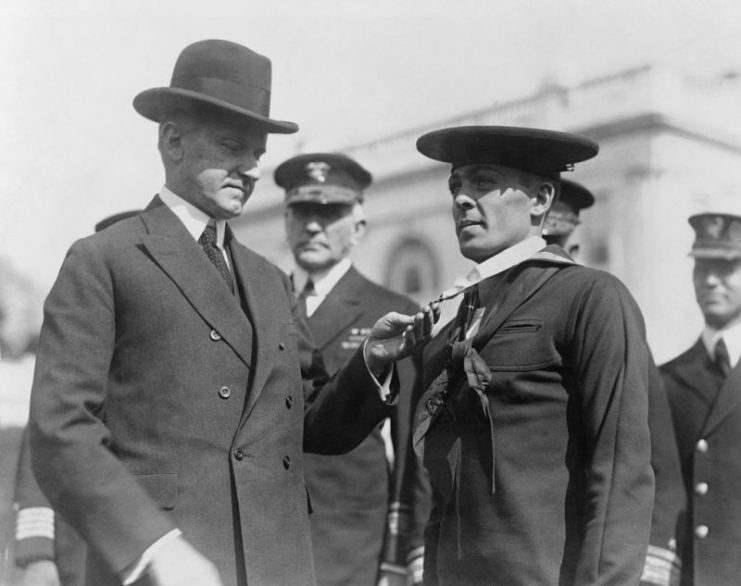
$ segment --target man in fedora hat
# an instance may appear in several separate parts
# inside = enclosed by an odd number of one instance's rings
[[[454,224],[461,254],[476,264],[463,287],[446,292],[441,299],[464,293],[458,315],[424,350],[424,392],[414,415],[413,442],[429,473],[433,495],[432,512],[425,531],[424,584],[429,585],[607,585],[638,584],[649,538],[653,485],[647,417],[649,356],[641,313],[626,288],[612,275],[575,264],[558,245],[546,245],[541,235],[545,217],[558,196],[561,172],[597,154],[598,146],[582,136],[537,129],[479,126],[442,129],[420,136],[416,146],[423,155],[452,165],[448,182]]]
[[[340,153],[309,153],[290,158],[275,169],[275,182],[285,190],[285,220],[287,237],[296,265],[291,277],[294,287],[305,304],[309,328],[329,370],[340,368],[350,357],[377,319],[391,310],[413,315],[418,307],[412,300],[370,281],[353,266],[350,255],[365,233],[366,223],[363,206],[366,191],[372,180],[371,174],[352,158]],[[307,454],[304,461],[313,511],[310,517],[317,583],[323,586],[376,586],[379,574],[405,577],[404,561],[400,556],[405,548],[399,528],[408,525],[407,511],[400,508],[400,488],[409,440],[410,407],[413,389],[417,383],[417,365],[411,357],[398,363],[400,386],[399,400],[390,417],[390,441],[379,426],[356,448],[344,455]],[[421,467],[415,466],[416,473],[423,474]],[[386,457],[390,447],[390,463]]]
[[[681,585],[686,586],[709,586],[738,583],[741,570],[741,427],[741,368],[738,364],[741,353],[741,216],[724,213],[702,213],[688,218],[696,239],[689,254],[694,260],[693,281],[696,299],[704,319],[705,326],[697,342],[688,350],[661,367],[671,405],[681,460],[688,507],[680,533],[679,553],[682,559]]]
[[[186,46],[177,61],[170,86],[143,91],[133,100],[136,111],[159,124],[159,149],[165,172],[165,185],[141,214],[72,244],[46,303],[31,400],[30,426],[32,462],[36,479],[54,507],[89,544],[86,583],[92,586],[138,582],[166,586],[306,585],[314,582],[302,452],[339,453],[353,448],[388,414],[394,391],[391,361],[402,357],[430,331],[432,311],[410,316],[389,314],[379,321],[342,371],[329,379],[283,272],[236,241],[225,220],[239,216],[259,177],[258,160],[264,152],[268,133],[294,133],[296,124],[270,118],[270,60],[243,46],[211,39]]]

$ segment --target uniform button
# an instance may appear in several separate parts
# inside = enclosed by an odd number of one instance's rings
[[[702,539],[706,538],[709,532],[709,528],[705,525],[697,525],[699,526],[695,527],[694,533],[695,535],[698,539]]]
[[[697,442],[696,447],[697,451],[701,453],[706,453],[708,450],[708,443],[705,439],[701,439]]]
[[[222,337],[216,330],[211,330],[209,335],[212,341],[219,341],[223,338]]]
[[[694,490],[695,494],[699,496],[703,496],[707,494],[709,488],[707,483],[702,482],[697,484],[696,483]]]
[[[244,453],[242,449],[238,449],[234,450],[234,458],[239,461],[242,461],[244,458]]]
[[[285,403],[287,408],[290,410],[293,404],[293,399],[291,395],[288,395],[285,399]]]
[[[290,469],[291,461],[289,456],[285,456],[283,459],[283,465],[286,470]]]
[[[285,344],[282,342],[281,341],[278,345],[279,350],[283,351],[285,348]]]
[[[231,396],[231,392],[229,388],[225,386],[222,386],[219,390],[218,392],[219,396],[223,399],[227,399]]]

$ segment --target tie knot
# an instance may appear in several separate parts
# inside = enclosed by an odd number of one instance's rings
[[[217,241],[217,236],[215,220],[210,219],[199,239],[199,243],[204,244],[210,244],[215,245]]]
[[[300,294],[305,297],[314,294],[315,291],[315,287],[312,279],[310,278],[309,278]]]

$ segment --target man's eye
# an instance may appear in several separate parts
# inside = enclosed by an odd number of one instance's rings
[[[494,188],[497,184],[495,180],[490,177],[479,177],[476,181],[476,185],[477,189],[485,189],[490,190]]]
[[[237,142],[231,141],[226,141],[222,143],[225,148],[232,152],[237,152],[241,150],[241,144]]]
[[[450,193],[454,196],[458,194],[460,190],[461,186],[461,182],[450,182],[449,185],[449,189]]]

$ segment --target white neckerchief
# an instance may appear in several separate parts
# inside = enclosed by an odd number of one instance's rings
[[[309,294],[306,298],[306,312],[309,317],[312,315],[335,286],[351,267],[352,264],[350,258],[344,258],[328,270],[318,273],[310,274],[300,267],[296,267],[292,275],[294,288],[297,293],[303,290],[310,276],[314,285],[314,294]]]
[[[715,346],[719,338],[722,337],[727,347],[731,367],[735,366],[741,356],[741,323],[737,323],[729,327],[717,330],[706,325],[702,333],[701,338],[707,352],[711,359],[714,359],[714,354]]]
[[[521,263],[543,249],[547,244],[541,236],[531,236],[476,265],[464,279],[457,281],[453,288],[446,291],[442,295],[449,299],[448,293],[452,296],[457,288],[457,293],[462,293],[468,288],[488,278],[501,273]],[[466,330],[466,339],[473,337],[479,329],[486,308],[482,306],[475,310],[471,321]]]
[[[159,194],[160,198],[181,221],[192,236],[197,241],[212,218],[175,193],[164,185]],[[226,224],[226,220],[215,220],[216,228],[217,246],[230,266],[230,261],[224,247],[224,243]]]

